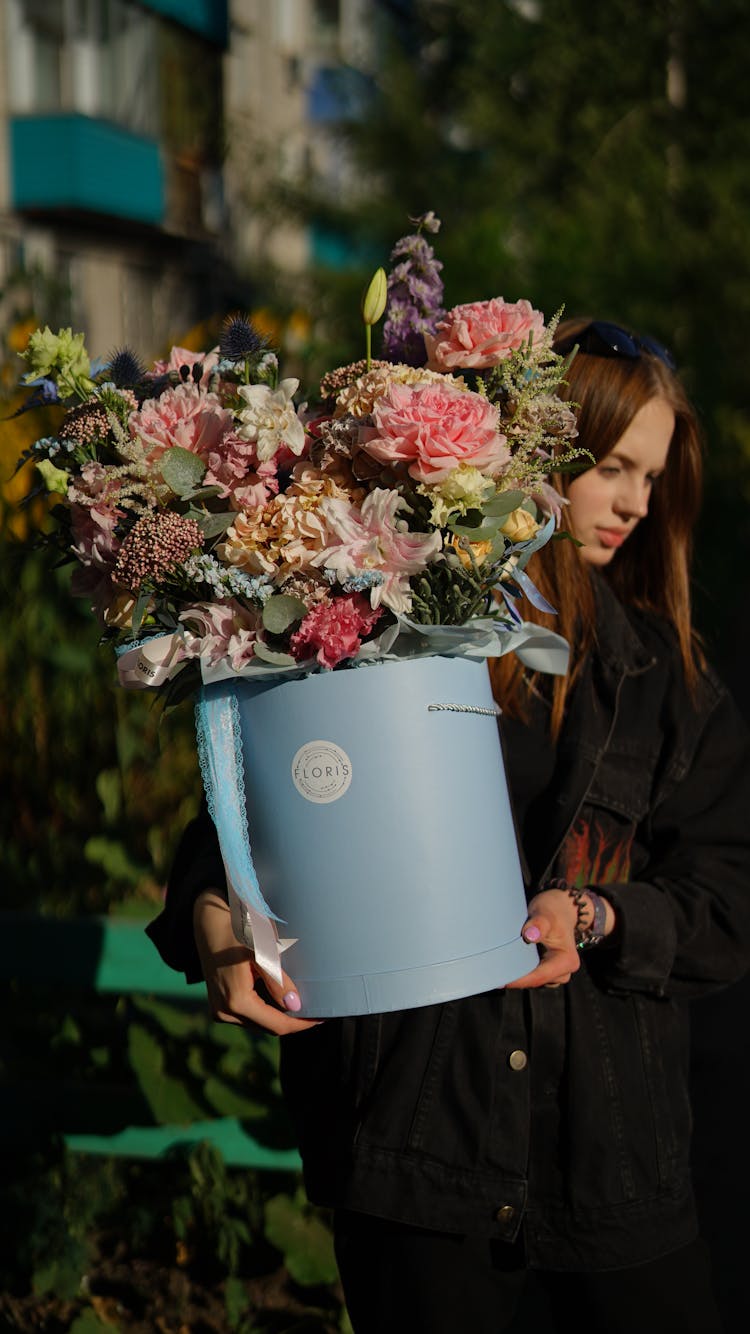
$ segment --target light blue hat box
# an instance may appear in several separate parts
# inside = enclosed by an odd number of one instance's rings
[[[241,677],[203,687],[207,698],[234,692],[239,707],[248,829],[252,858],[264,899],[281,923],[280,934],[297,940],[282,955],[282,965],[298,986],[304,1016],[325,1018],[413,1008],[498,988],[528,972],[537,962],[536,950],[520,939],[526,904],[487,664],[470,658],[437,656],[375,663],[345,670],[316,673],[301,680],[256,682]]]

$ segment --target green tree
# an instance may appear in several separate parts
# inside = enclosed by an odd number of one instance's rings
[[[746,352],[750,338],[750,259],[746,242],[750,209],[750,86],[745,75],[748,0],[611,0],[607,5],[585,6],[570,0],[508,0],[488,6],[481,0],[382,0],[378,6],[381,49],[370,112],[364,120],[343,129],[368,198],[349,215],[325,197],[311,206],[359,239],[365,227],[382,253],[411,216],[433,208],[445,223],[436,245],[445,265],[446,301],[525,295],[549,314],[564,302],[569,313],[597,314],[653,334],[673,347],[706,426],[708,491],[706,517],[697,545],[702,621],[721,652],[721,632],[734,612],[724,593],[750,540],[750,418],[744,384]]]

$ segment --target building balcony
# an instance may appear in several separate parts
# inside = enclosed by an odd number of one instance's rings
[[[174,21],[181,26],[189,29],[225,50],[228,45],[228,35],[229,25],[227,0],[140,0],[144,7]]]
[[[11,206],[18,211],[79,213],[101,215],[157,226],[162,225],[165,215],[165,193],[164,170],[158,143],[107,122],[78,114],[16,116],[9,121],[11,172]]]

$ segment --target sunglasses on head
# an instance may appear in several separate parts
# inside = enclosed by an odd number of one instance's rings
[[[577,346],[579,351],[587,354],[608,357],[620,357],[631,360],[638,360],[644,352],[657,357],[672,371],[676,371],[676,361],[669,349],[649,336],[642,336],[633,334],[612,323],[604,321],[593,321],[576,334],[566,338],[556,345],[555,351],[564,355]]]

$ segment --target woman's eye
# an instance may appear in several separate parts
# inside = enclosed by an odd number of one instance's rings
[[[619,467],[607,465],[609,466],[600,466],[598,470],[601,476],[617,476],[621,471]]]

